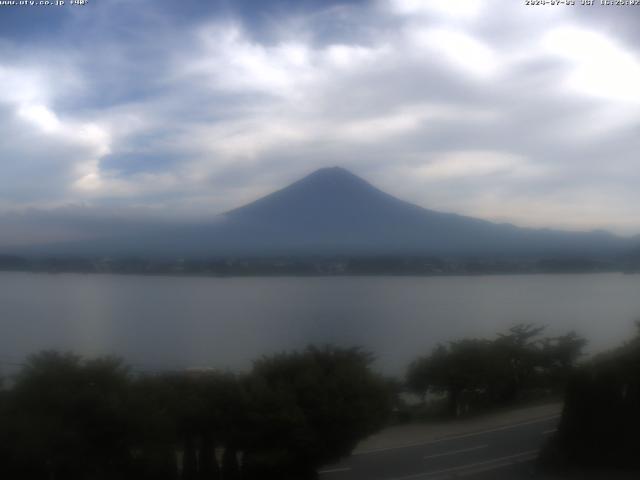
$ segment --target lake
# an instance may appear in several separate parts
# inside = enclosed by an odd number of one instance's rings
[[[598,351],[619,344],[635,332],[634,321],[640,318],[640,275],[609,274],[430,277],[335,277],[229,278],[10,273],[0,273],[0,361],[5,373],[29,354],[45,349],[71,350],[84,355],[114,354],[122,357],[139,370],[191,367],[212,367],[245,371],[259,355],[317,344],[357,345],[374,352],[378,358],[376,367],[385,373],[400,375],[411,360],[427,352],[437,343],[468,336],[491,336],[518,322],[532,322],[548,325],[548,334],[564,333],[572,329],[588,338],[590,351]]]

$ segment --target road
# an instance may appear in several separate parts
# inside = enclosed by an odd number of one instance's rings
[[[319,472],[321,480],[440,480],[463,477],[472,480],[488,480],[501,479],[518,480],[532,477],[534,461],[541,446],[549,435],[554,432],[560,416],[554,415],[490,429],[407,446],[379,449],[353,455],[338,464],[327,467]]]

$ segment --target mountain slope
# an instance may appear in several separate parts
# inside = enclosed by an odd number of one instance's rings
[[[364,180],[341,168],[336,167],[319,170],[281,190],[219,216],[213,221],[187,227],[159,227],[153,231],[117,233],[109,238],[40,248],[41,252],[69,253],[90,255],[151,255],[195,257],[207,257],[231,255],[392,255],[502,256],[541,256],[560,255],[611,256],[626,252],[635,242],[604,232],[567,232],[554,230],[520,228],[507,224],[498,224],[473,218],[433,211],[400,200],[376,188]]]
[[[468,217],[428,210],[395,198],[342,168],[334,167],[319,170],[281,190],[225,214],[219,224],[202,232],[209,239],[212,250],[252,253],[379,254],[488,255],[538,255],[573,254],[596,255],[615,252],[625,249],[628,241],[604,232],[581,233],[518,228],[512,225],[493,223]]]

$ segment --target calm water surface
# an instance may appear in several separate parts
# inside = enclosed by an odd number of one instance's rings
[[[640,318],[640,275],[605,274],[589,275],[542,275],[449,277],[232,278],[206,278],[60,274],[0,273],[0,368],[9,369],[11,363],[19,362],[28,354],[44,349],[72,350],[85,355],[116,354],[142,370],[208,366],[241,370],[249,367],[253,358],[285,349],[301,348],[310,343],[332,343],[345,346],[360,345],[378,355],[377,368],[386,373],[399,375],[413,358],[430,350],[436,343],[467,336],[491,336],[517,322],[535,322],[548,325],[549,333],[563,333],[572,328],[588,338],[592,352],[614,346],[634,333],[634,321]]]

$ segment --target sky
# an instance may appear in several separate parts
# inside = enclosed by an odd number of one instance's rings
[[[637,154],[640,150],[640,6],[528,6],[518,0],[272,0],[88,0],[85,5],[0,7],[0,245],[67,239],[100,227],[102,219],[173,221],[209,217],[260,197],[322,167],[341,165],[393,195],[428,208],[528,226],[583,230],[604,229],[625,235],[639,234],[640,175]]]

